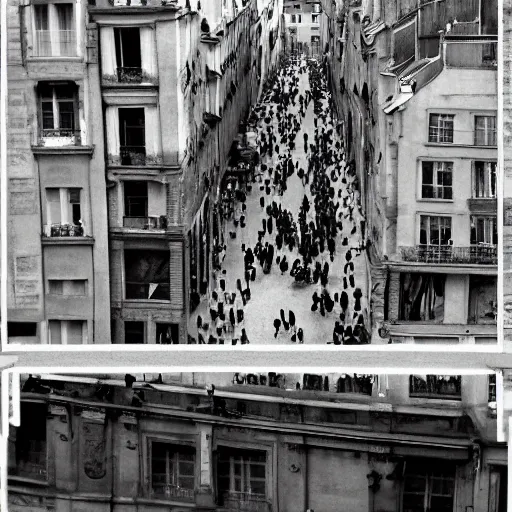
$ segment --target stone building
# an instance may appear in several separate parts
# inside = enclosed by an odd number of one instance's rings
[[[9,342],[14,343],[84,344],[89,343],[187,343],[186,320],[190,309],[207,289],[211,262],[210,241],[214,227],[210,218],[220,188],[232,144],[270,69],[276,65],[281,45],[280,0],[252,0],[243,2],[151,0],[46,1],[22,2],[9,1],[9,264]]]
[[[287,47],[286,50],[291,53],[303,53],[311,57],[317,58],[321,56],[323,51],[321,40],[322,11],[320,2],[308,0],[286,0],[284,3],[284,14],[286,26]]]
[[[446,511],[505,512],[507,495],[507,445],[497,442],[495,376],[346,375],[348,374],[185,374],[82,376],[24,376],[22,380],[20,427],[11,429],[9,440],[9,508],[10,512],[77,511],[205,511],[294,512],[298,511],[407,512]]]
[[[324,1],[323,5],[328,21],[329,41],[325,61],[335,99],[334,107],[342,121],[350,155],[358,172],[371,246],[368,253],[373,295],[374,342],[426,343],[431,342],[481,344],[496,343],[497,283],[497,180],[496,176],[497,160],[497,3],[450,0],[444,3],[400,0],[375,0],[349,3]]]

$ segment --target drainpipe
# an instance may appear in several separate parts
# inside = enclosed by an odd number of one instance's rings
[[[308,454],[309,452],[307,444],[303,444],[304,448],[303,464],[304,482],[304,504],[307,512],[315,512],[309,508],[309,497],[308,474]]]

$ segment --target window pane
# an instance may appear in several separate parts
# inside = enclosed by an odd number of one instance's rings
[[[48,30],[48,5],[34,5],[35,22],[35,26],[36,30]]]
[[[50,344],[62,344],[61,329],[61,322],[59,321],[51,320],[47,323],[49,324],[50,340]]]
[[[67,321],[67,344],[83,344],[83,335],[84,321]]]
[[[49,280],[49,293],[53,295],[62,295],[63,293],[63,281],[61,280]]]

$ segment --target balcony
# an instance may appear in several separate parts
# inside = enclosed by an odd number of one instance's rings
[[[140,67],[118,67],[115,74],[102,75],[102,82],[104,86],[109,86],[117,84],[129,85],[130,84],[143,84],[158,85],[158,78],[155,76],[151,76]]]
[[[126,228],[146,230],[163,230],[167,228],[167,217],[165,216],[134,217],[124,216],[123,219],[123,227]]]
[[[451,38],[447,37],[444,42],[444,58],[446,66],[461,68],[466,68],[497,69],[497,37],[492,38],[488,36],[455,36]]]
[[[69,129],[41,129],[37,146],[50,147],[81,146],[81,134],[79,130]]]
[[[472,264],[497,265],[497,246],[489,244],[481,244],[464,247],[429,245],[418,245],[414,247],[399,247],[401,257],[403,261],[412,262],[433,263],[442,264]]]
[[[138,166],[146,166],[146,150],[145,146],[121,146],[120,149],[121,165]]]
[[[497,199],[490,197],[482,197],[480,198],[471,198],[467,199],[467,205],[470,213],[475,214],[492,214],[496,215],[497,211]]]
[[[77,55],[77,49],[75,31],[71,30],[36,30],[35,35],[35,44],[33,56],[36,57],[73,57]]]
[[[44,226],[44,236],[53,238],[60,237],[82,237],[86,236],[83,225],[77,225],[71,224],[65,223],[67,224],[53,224]]]
[[[222,494],[222,507],[230,511],[245,512],[271,512],[272,508],[264,496],[254,494],[230,491]]]
[[[185,500],[189,501],[194,500],[194,489],[188,489],[175,485],[160,485],[153,484],[152,493],[152,497],[156,498],[165,499],[171,499],[176,498],[180,500]]]

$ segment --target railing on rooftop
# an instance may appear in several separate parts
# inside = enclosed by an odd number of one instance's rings
[[[465,247],[457,247],[446,245],[419,245],[411,247],[399,247],[402,261],[414,262],[433,263],[460,264],[474,264],[497,265],[497,246],[489,244],[480,244],[478,245],[472,245]]]

